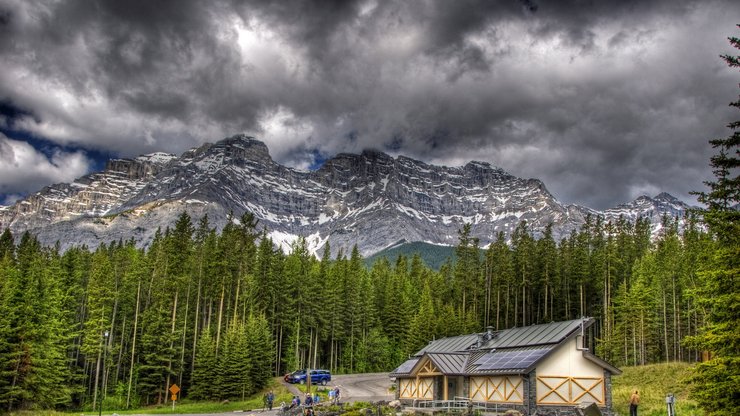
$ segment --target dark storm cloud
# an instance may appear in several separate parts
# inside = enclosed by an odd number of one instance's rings
[[[244,131],[264,139],[277,161],[307,168],[332,154],[372,147],[448,165],[461,165],[472,159],[488,161],[520,176],[541,178],[558,199],[604,208],[645,193],[669,192],[685,198],[709,176],[707,138],[721,137],[733,114],[725,105],[736,97],[737,74],[724,67],[717,55],[729,51],[725,38],[736,33],[735,23],[740,7],[729,1],[636,1],[606,2],[513,0],[509,1],[289,1],[66,1],[53,4],[19,0],[0,3],[0,99],[26,112],[12,120],[14,127],[53,141],[130,156],[153,150],[180,152],[196,144]]]

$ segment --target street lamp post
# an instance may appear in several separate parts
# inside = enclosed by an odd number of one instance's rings
[[[102,366],[103,368],[101,380],[100,392],[99,397],[100,395],[99,410],[99,416],[103,415],[102,414],[103,395],[103,391],[105,384],[105,367],[107,359],[107,341],[110,333],[106,330],[104,333],[103,344],[103,362]]]

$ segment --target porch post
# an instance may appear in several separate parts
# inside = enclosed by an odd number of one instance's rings
[[[444,385],[443,390],[443,400],[449,400],[448,391],[448,380],[447,375],[444,375],[443,378]]]

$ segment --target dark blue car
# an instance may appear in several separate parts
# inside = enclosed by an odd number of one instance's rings
[[[327,370],[318,369],[310,370],[311,383],[324,385],[328,384],[331,380],[331,373]],[[300,369],[302,370],[297,370],[292,373],[286,374],[284,380],[290,383],[297,384],[305,384],[307,377],[306,373],[306,369]]]

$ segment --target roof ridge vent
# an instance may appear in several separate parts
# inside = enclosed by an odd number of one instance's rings
[[[498,333],[494,331],[494,326],[488,326],[485,328],[485,332],[475,334],[477,335],[476,342],[473,348],[481,348],[489,341],[497,337]]]
[[[490,340],[495,338],[498,336],[498,332],[494,331],[494,327],[489,325],[485,328],[486,330],[486,336],[487,340]]]

